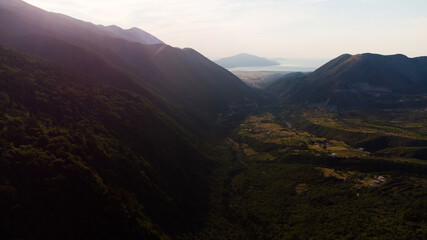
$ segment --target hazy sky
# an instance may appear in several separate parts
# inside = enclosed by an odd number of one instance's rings
[[[403,53],[411,57],[418,56],[427,56],[427,0],[421,0],[224,0],[27,0],[27,2],[49,11],[63,13],[79,19],[105,25],[115,24],[124,28],[138,27],[152,34],[170,45],[177,47],[192,47],[211,59],[224,57],[244,52],[271,58],[277,57],[296,58],[332,58],[344,53],[352,54],[370,52],[385,54]]]

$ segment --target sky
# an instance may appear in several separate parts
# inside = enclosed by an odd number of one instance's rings
[[[404,54],[410,57],[427,56],[427,0],[421,0],[89,0],[26,0],[26,2],[49,11],[62,13],[82,20],[105,25],[117,25],[123,28],[139,27],[172,46],[181,48],[188,47],[193,48],[213,60],[242,53],[248,53],[269,58],[301,58],[320,59],[333,58],[344,53],[356,54],[368,52],[383,54]]]

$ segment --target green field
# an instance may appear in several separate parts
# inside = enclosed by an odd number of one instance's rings
[[[395,136],[413,139],[427,140],[427,120],[425,116],[427,113],[425,109],[395,110],[379,110],[375,112],[369,112],[357,111],[340,114],[322,109],[306,109],[295,114],[297,114],[314,124],[335,129],[360,133],[366,133],[390,136]]]
[[[204,227],[196,234],[191,236],[200,239],[230,239],[425,239],[427,235],[427,166],[424,160],[402,156],[402,149],[396,150],[390,149],[383,153],[373,153],[353,145],[354,139],[346,142],[341,135],[340,140],[318,135],[307,131],[314,128],[300,128],[295,124],[289,125],[282,116],[277,117],[270,113],[249,117],[234,130],[234,134],[226,140],[222,150],[223,155],[212,178],[210,211],[204,222]],[[336,127],[342,122],[338,117],[332,119]],[[316,117],[326,123],[325,115]],[[315,122],[314,113],[309,120]],[[420,126],[414,123],[409,126]],[[190,237],[184,234],[182,238]]]

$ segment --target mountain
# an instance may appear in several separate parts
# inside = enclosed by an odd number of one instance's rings
[[[107,26],[98,25],[74,19],[62,14],[52,13],[43,10],[32,6],[20,0],[2,0],[0,3],[2,14],[2,25],[3,29],[16,34],[35,34],[44,35],[55,34],[62,37],[69,38],[73,38],[77,36],[81,38],[86,36],[83,34],[88,34],[88,38],[92,35],[108,36],[116,38],[121,38],[133,42],[137,42],[143,44],[163,44],[163,42],[146,32],[137,28],[134,28],[126,30],[116,26]],[[23,19],[10,19],[12,13],[18,14]],[[14,28],[12,24],[16,23],[18,28]],[[14,20],[19,20],[16,22],[9,22]]]
[[[375,111],[375,115],[342,114],[320,109],[294,108],[278,109],[268,94],[247,86],[232,74],[192,49],[177,49],[162,43],[142,44],[140,32],[100,26],[42,10],[17,0],[1,0],[0,8],[0,239],[160,239],[164,240],[269,239],[360,239],[368,237],[383,239],[426,239],[427,219],[427,171],[425,161],[427,134],[425,123],[425,108]],[[418,58],[395,76],[401,76],[409,68],[415,86],[402,87],[402,91],[415,96],[423,91],[424,58]],[[277,83],[280,88],[290,86],[298,93],[311,84],[308,74],[294,73],[284,77]],[[332,71],[351,57],[335,60],[318,73],[326,79],[338,72],[345,76],[345,70]],[[361,67],[353,73],[362,76],[367,67]],[[323,91],[332,86],[325,83]],[[374,66],[383,66],[376,61]]]
[[[73,70],[97,78],[102,78],[112,84],[123,87],[132,88],[136,83],[160,95],[164,98],[182,107],[182,111],[194,116],[195,121],[202,125],[228,121],[224,116],[229,116],[232,120],[240,112],[233,110],[236,106],[247,106],[241,109],[253,108],[259,103],[268,101],[264,95],[248,86],[235,76],[226,70],[218,66],[192,49],[177,49],[164,44],[148,45],[133,41],[129,41],[129,37],[139,36],[140,31],[134,30],[121,30],[116,27],[104,27],[81,21],[59,14],[51,13],[37,8],[18,0],[5,0],[0,3],[0,43],[6,46],[56,63]]]
[[[215,144],[223,132],[262,104],[272,101],[267,95],[249,87],[231,73],[212,62],[194,50],[173,48],[154,39],[156,44],[145,43],[144,32],[135,29],[123,30],[116,27],[103,27],[39,9],[19,0],[1,0],[0,5],[0,173],[0,210],[2,214],[0,232],[6,239],[85,239],[175,239],[175,235],[199,228],[208,204],[210,174],[215,168]]]
[[[162,41],[150,34],[138,28],[133,28],[125,30],[117,26],[113,25],[109,26],[105,26],[99,25],[98,27],[105,30],[107,32],[111,33],[111,36],[121,38],[131,42],[136,42],[138,43],[151,45],[158,44],[165,44]]]
[[[244,53],[242,53],[234,56],[220,59],[214,62],[221,66],[225,68],[247,67],[252,67],[271,66],[280,65],[280,63],[275,61],[260,57]]]
[[[285,77],[277,81],[266,87],[267,90],[283,97],[284,101],[291,104],[304,104],[312,106],[320,106],[333,109],[352,109],[369,105],[378,104],[391,106],[403,101],[418,101],[411,98],[427,93],[427,57],[409,58],[403,55],[396,55],[386,56],[368,53],[355,55],[344,54],[332,60],[309,75],[290,78]]]
[[[197,219],[202,215],[207,192],[206,179],[210,162],[200,149],[202,144],[170,116],[181,115],[178,109],[149,92],[120,88],[105,83],[103,79],[86,76],[48,62],[0,47],[0,150],[1,162],[0,200],[2,214],[0,231],[5,239],[35,238],[52,239],[98,238],[161,239],[165,234],[196,225]]]

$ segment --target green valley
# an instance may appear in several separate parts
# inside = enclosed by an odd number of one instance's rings
[[[399,156],[386,157],[382,154],[369,152],[332,138],[320,137],[306,131],[294,129],[290,122],[284,122],[270,113],[248,117],[225,142],[234,151],[228,153],[229,162],[222,162],[215,172],[216,179],[212,184],[214,190],[211,196],[211,209],[205,228],[197,236],[201,239],[217,239],[218,234],[223,239],[364,239],[370,238],[387,239],[424,239],[427,235],[427,162]],[[285,116],[283,111],[280,116]]]
[[[288,65],[293,56],[304,62],[313,57],[338,56],[337,51],[365,49],[340,37],[328,37],[334,32],[322,25],[341,22],[331,16],[316,20],[321,6],[328,12],[343,1],[302,1],[294,5],[287,1],[251,1],[247,3],[172,1],[95,1],[51,1],[49,12],[20,0],[0,0],[0,239],[11,240],[104,239],[191,240],[383,239],[427,239],[427,57],[413,57],[413,53],[386,55],[368,53],[340,55],[312,72],[239,71],[234,74],[218,64],[229,67],[276,66],[276,61],[244,54],[214,62],[194,49],[173,47],[140,28],[125,29],[115,25],[100,25],[52,12],[56,7],[81,13],[90,19],[100,21],[102,14],[122,25],[129,21],[141,21],[136,26],[144,26],[179,46],[191,44],[203,53],[221,54],[248,51],[270,57],[285,52],[298,54],[276,58],[281,67],[296,69],[301,67]],[[425,15],[395,17],[413,25],[426,15],[418,2],[415,9]],[[366,44],[374,39],[372,34],[361,34],[346,26],[352,37]],[[341,42],[331,50],[326,47],[333,38]],[[307,31],[305,22],[316,27],[316,31]],[[235,9],[245,11],[241,19]],[[369,1],[369,8],[377,3],[382,1]],[[414,28],[419,38],[422,28]],[[404,43],[406,35],[396,39]],[[102,13],[104,6],[112,11]],[[260,17],[265,10],[269,16]],[[270,24],[260,24],[267,19]]]

